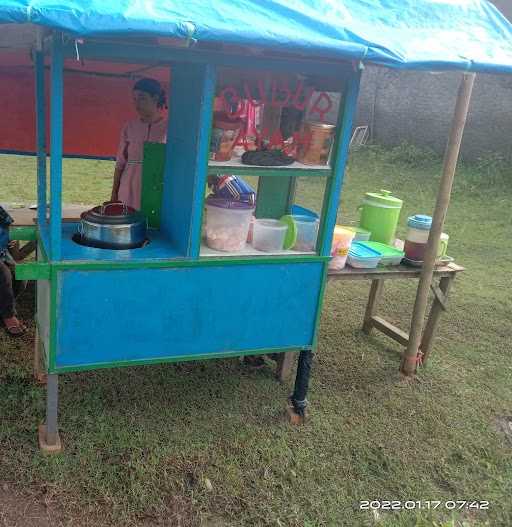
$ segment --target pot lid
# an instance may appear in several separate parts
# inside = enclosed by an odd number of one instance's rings
[[[422,230],[430,230],[432,223],[432,217],[427,215],[418,214],[408,218],[408,223],[407,221],[408,226],[414,228]]]
[[[365,194],[365,198],[367,202],[373,202],[378,205],[384,205],[390,207],[397,208],[401,208],[403,201],[400,199],[392,196],[390,191],[382,189],[378,192],[369,192]]]
[[[137,223],[146,221],[146,217],[142,212],[137,210],[122,203],[114,202],[116,203],[107,203],[95,207],[81,214],[82,219],[92,223],[107,225],[120,225]]]
[[[219,208],[235,210],[253,210],[255,207],[249,203],[232,200],[210,196],[205,200],[206,205]]]

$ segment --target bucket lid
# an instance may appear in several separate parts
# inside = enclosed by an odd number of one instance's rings
[[[416,215],[409,217],[407,222],[408,226],[414,228],[422,230],[430,230],[432,223],[432,217],[427,215],[420,214],[416,214]]]
[[[312,216],[306,215],[297,215],[293,214],[291,216],[295,222],[302,223],[319,223],[319,219]]]
[[[315,218],[319,218],[318,214],[317,213],[299,205],[294,204],[291,208],[291,214],[294,215],[299,215],[310,216]]]
[[[255,207],[247,202],[243,202],[225,199],[212,196],[209,196],[205,201],[205,205],[219,208],[235,210],[253,210]]]
[[[403,201],[400,199],[392,196],[390,191],[382,189],[378,192],[369,192],[365,194],[365,198],[368,202],[372,202],[372,201],[378,205],[384,205],[388,207],[397,208],[401,208]]]

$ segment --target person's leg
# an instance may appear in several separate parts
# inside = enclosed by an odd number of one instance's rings
[[[2,261],[0,261],[0,318],[3,322],[9,335],[14,336],[18,336],[24,333],[26,329],[24,325],[17,319],[15,308],[15,300],[13,288],[13,279],[11,269]]]
[[[15,277],[15,270],[14,266],[9,266],[10,268],[12,280],[12,289],[14,294],[14,298],[17,299],[26,289],[27,285],[27,281],[23,280],[16,280]]]
[[[10,318],[15,316],[14,301],[14,294],[12,286],[12,277],[10,269],[4,262],[0,260],[0,317],[3,319]]]

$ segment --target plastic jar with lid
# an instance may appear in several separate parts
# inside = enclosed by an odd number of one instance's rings
[[[210,144],[210,159],[217,161],[229,161],[231,158],[234,145],[238,137],[242,124],[240,119],[229,119],[227,115],[221,112],[215,112]]]
[[[298,162],[308,165],[328,165],[336,126],[330,124],[315,122],[306,122],[303,126],[304,141],[298,146]]]
[[[406,258],[413,261],[422,262],[424,258],[425,249],[426,249],[432,223],[432,217],[427,215],[418,214],[408,218],[407,224],[408,228],[404,248]]]
[[[208,247],[216,250],[230,252],[240,251],[245,247],[248,235],[250,223],[254,210],[254,206],[244,202],[238,202],[220,198],[208,197],[206,201],[206,220],[204,230]]]

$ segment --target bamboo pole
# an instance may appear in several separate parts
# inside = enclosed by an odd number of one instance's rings
[[[450,200],[453,181],[459,155],[462,138],[467,118],[470,101],[476,75],[472,73],[465,73],[460,85],[450,133],[445,153],[443,170],[430,232],[426,249],[411,322],[408,345],[402,360],[400,372],[407,377],[414,376],[417,366],[417,356],[421,340],[425,315],[427,307],[429,291],[432,281],[439,240],[442,232],[447,211]]]

